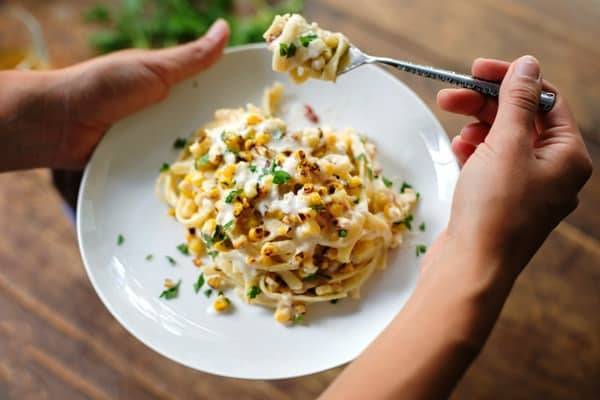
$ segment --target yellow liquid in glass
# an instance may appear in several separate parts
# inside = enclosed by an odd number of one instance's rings
[[[27,50],[11,48],[4,48],[0,47],[0,70],[13,69],[18,67],[22,69],[42,69],[46,67],[46,63]]]

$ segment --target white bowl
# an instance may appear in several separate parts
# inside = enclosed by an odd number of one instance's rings
[[[415,256],[415,244],[429,244],[447,223],[451,198],[458,171],[447,137],[439,123],[423,102],[401,82],[378,67],[366,66],[339,78],[336,84],[314,81],[298,86],[293,84],[284,76],[270,71],[270,55],[262,44],[228,49],[218,64],[207,71],[177,86],[166,100],[117,123],[100,143],[86,169],[79,196],[77,226],[81,254],[90,280],[105,305],[123,326],[146,345],[168,358],[198,370],[230,377],[258,379],[288,378],[318,372],[351,361],[377,336],[401,309],[414,288],[420,259]],[[189,258],[177,253],[175,246],[184,241],[184,229],[166,214],[166,207],[154,195],[154,184],[160,165],[174,160],[178,153],[171,147],[175,138],[188,135],[209,120],[216,108],[242,106],[249,102],[260,104],[263,89],[277,80],[286,83],[287,100],[295,104],[310,104],[324,123],[337,128],[353,127],[369,136],[376,144],[385,175],[393,180],[397,189],[403,180],[411,183],[421,196],[411,232],[402,246],[393,252],[387,270],[376,272],[363,289],[361,300],[344,300],[335,305],[327,303],[310,307],[306,325],[285,327],[275,322],[270,309],[247,305],[233,295],[234,312],[228,315],[212,315],[206,312],[211,302],[201,293],[196,295],[191,288],[199,273]],[[179,298],[167,301],[159,298],[165,277],[182,280]],[[301,115],[301,106],[290,106],[286,112],[296,125],[308,124]],[[172,267],[165,258],[166,254],[174,257],[178,264]],[[426,222],[426,232],[415,229],[422,221]],[[116,243],[119,233],[126,238],[120,247]],[[151,262],[145,260],[146,254],[155,254]]]

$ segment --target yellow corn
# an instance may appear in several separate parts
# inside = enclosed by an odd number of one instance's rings
[[[261,122],[263,119],[261,115],[254,113],[252,113],[247,115],[246,120],[247,125],[255,125]]]
[[[230,301],[226,297],[221,295],[222,296],[218,296],[213,304],[215,311],[220,312],[224,312],[228,310],[230,306]]]
[[[252,241],[257,241],[263,238],[265,233],[264,229],[261,225],[257,227],[251,228],[248,234],[248,238]]]
[[[256,141],[253,139],[246,139],[244,143],[244,148],[245,150],[249,150],[256,145]]]
[[[333,204],[329,207],[329,212],[335,217],[339,217],[344,213],[344,209],[343,206],[337,203]]]
[[[236,217],[238,217],[242,212],[244,208],[242,203],[238,201],[235,201],[233,205],[233,215]]]
[[[217,251],[224,252],[228,251],[230,249],[225,245],[225,241],[222,241],[215,243],[213,246]]]
[[[213,199],[217,199],[219,196],[219,191],[217,187],[214,187],[208,191],[208,196]]]
[[[324,39],[325,44],[330,48],[336,48],[338,44],[338,39],[336,36],[332,35],[331,35]]]
[[[263,132],[259,132],[256,136],[255,140],[256,140],[257,145],[263,145],[267,144],[270,140],[270,135],[267,133]]]
[[[331,147],[335,146],[335,145],[337,141],[335,134],[331,133],[332,134],[328,134],[325,138],[327,146]]]
[[[283,308],[277,309],[274,315],[275,320],[280,323],[285,324],[290,322],[291,318],[291,313],[290,309],[286,307],[287,308]]]
[[[362,184],[362,183],[361,179],[357,176],[352,176],[348,181],[348,186],[351,188],[356,188],[361,186]]]
[[[188,246],[189,250],[198,255],[202,254],[204,249],[204,246],[202,242],[199,238],[195,237],[193,237],[190,241],[189,239]]]
[[[216,228],[216,219],[212,218],[205,221],[202,227],[202,232],[207,235],[209,235],[209,236],[213,234]]]
[[[316,192],[313,192],[309,194],[308,198],[309,202],[309,205],[314,206],[322,204],[322,200],[320,195]]]
[[[208,279],[207,282],[208,285],[215,289],[219,289],[222,283],[222,281],[220,277],[216,276]]]
[[[167,211],[167,215],[170,215],[168,216],[174,217],[176,213],[175,208],[170,207]]]

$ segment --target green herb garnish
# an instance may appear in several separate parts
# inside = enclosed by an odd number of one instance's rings
[[[304,316],[300,314],[296,315],[295,315],[292,321],[294,325],[298,324],[302,324],[304,321]]]
[[[177,265],[176,264],[176,263],[175,259],[170,256],[165,256],[168,262],[173,266]]]
[[[87,22],[106,23],[110,22],[111,18],[109,9],[101,4],[97,4],[84,13],[84,20]]]
[[[224,230],[229,230],[232,226],[234,222],[234,220],[230,220],[230,221],[224,224],[223,227]]]
[[[413,216],[414,215],[410,214],[403,220],[394,222],[395,225],[403,224],[408,230],[412,230],[412,226]]]
[[[347,236],[348,232],[346,229],[340,229],[338,232],[338,236],[342,238],[345,238]]]
[[[176,285],[166,289],[160,294],[159,298],[164,298],[168,300],[175,298],[178,296],[180,284],[181,284],[181,280],[179,280]]]
[[[213,260],[217,257],[218,253],[218,251],[214,250],[207,252],[207,255],[213,259]]]
[[[367,167],[368,176],[370,180],[373,180],[373,172],[371,168],[372,167]]]
[[[364,153],[359,154],[356,158],[356,160],[362,161],[360,160],[367,162],[366,157]]]
[[[300,42],[301,43],[303,47],[308,47],[309,44],[318,37],[317,35],[313,33],[309,33],[309,34],[304,35],[299,38]]]
[[[153,254],[148,254],[147,256],[146,254],[145,260],[147,261],[151,261],[153,258]]]
[[[193,287],[196,294],[199,292],[203,285],[204,285],[205,281],[204,277],[202,273],[201,272],[197,280],[194,284]]]
[[[257,171],[257,167],[256,166],[251,164],[250,166],[249,164],[249,168],[251,172],[255,173]]]
[[[160,172],[163,173],[169,171],[170,167],[171,166],[167,163],[163,163],[161,167],[160,168]]]
[[[226,198],[225,197],[225,202],[228,204],[230,204],[238,197],[243,193],[243,189],[237,189],[230,191]]]
[[[280,43],[279,49],[279,53],[281,57],[285,57],[290,58],[294,56],[296,52],[297,49],[294,43],[290,43],[289,45],[285,43]]]
[[[183,138],[178,138],[174,141],[173,146],[173,148],[176,149],[181,149],[185,147],[187,143],[187,139]]]
[[[187,244],[182,243],[176,247],[183,255],[190,255],[189,249]]]
[[[406,182],[403,182],[401,186],[399,191],[401,192],[399,193],[404,193],[405,190],[409,188],[412,188],[412,186]]]
[[[117,245],[120,246],[124,243],[125,239],[123,235],[121,234],[119,234],[117,238]]]
[[[424,232],[426,229],[426,227],[425,222],[422,222],[419,226],[419,230]]]
[[[250,299],[254,299],[255,297],[261,293],[261,289],[257,286],[252,286],[248,291],[247,295]]]
[[[426,245],[420,244],[416,246],[416,255],[417,257],[423,254],[427,251],[427,249]]]
[[[213,291],[212,289],[208,289],[204,291],[204,293],[207,298],[211,296]]]
[[[273,172],[273,183],[276,184],[284,184],[288,182],[291,178],[291,177],[292,176],[285,171],[281,170],[277,170]]]
[[[385,177],[382,177],[382,178],[384,185],[388,188],[392,186],[393,185],[392,181],[391,181]]]

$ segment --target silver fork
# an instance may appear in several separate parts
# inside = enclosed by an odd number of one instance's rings
[[[351,44],[348,52],[344,61],[344,68],[337,74],[340,75],[346,73],[366,64],[380,63],[394,67],[402,71],[456,85],[465,88],[474,90],[488,96],[497,97],[499,94],[500,84],[496,82],[488,81],[450,71],[389,58],[370,56]],[[554,93],[542,90],[539,101],[539,107],[541,111],[546,112],[550,111],[554,105],[556,97]]]

